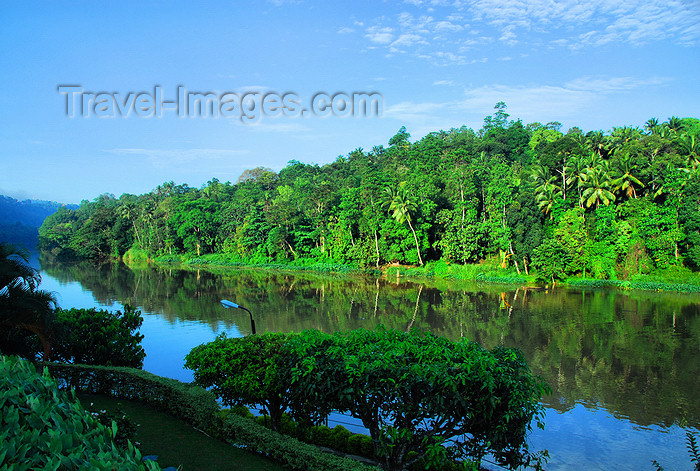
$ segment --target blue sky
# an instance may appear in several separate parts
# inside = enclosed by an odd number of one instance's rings
[[[20,198],[34,198],[76,203],[103,194],[144,193],[169,180],[198,187],[212,178],[234,182],[245,169],[260,166],[281,170],[289,160],[325,164],[360,147],[384,145],[403,125],[415,141],[432,131],[465,125],[478,130],[497,102],[505,101],[511,116],[526,123],[560,121],[564,130],[576,125],[586,131],[625,125],[642,126],[650,117],[700,117],[700,3],[696,0],[596,0],[590,1],[516,0],[312,2],[311,1],[212,2],[204,6],[181,2],[6,2],[0,8],[0,193]],[[60,85],[78,85],[81,91],[123,96],[154,92],[159,85],[165,100],[175,100],[178,85],[190,91],[243,94],[294,94],[305,108],[316,93],[378,92],[384,100],[380,117],[262,116],[252,124],[233,117],[181,117],[165,110],[160,117],[138,117],[134,111],[125,117],[66,116],[66,93],[58,93]]]

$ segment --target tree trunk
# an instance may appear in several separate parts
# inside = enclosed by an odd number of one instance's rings
[[[380,254],[378,244],[378,235],[376,229],[374,230],[375,242],[375,246],[377,258],[376,261],[376,267],[379,268],[380,256]]]
[[[418,256],[420,265],[423,266],[423,262],[420,251],[419,246],[419,245],[416,233],[410,221],[408,219],[408,223],[411,230],[413,234],[416,246]]]
[[[511,254],[512,255],[514,264],[516,268],[517,273],[520,275],[521,273],[519,269],[518,265],[512,246],[512,241],[509,241],[509,246]]]

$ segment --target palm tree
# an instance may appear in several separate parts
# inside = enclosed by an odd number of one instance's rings
[[[584,190],[581,197],[581,201],[586,207],[590,207],[594,202],[597,208],[601,202],[607,206],[611,202],[615,200],[615,196],[611,191],[611,182],[606,164],[588,168],[585,173],[585,179],[583,183]]]
[[[0,328],[5,329],[20,328],[31,332],[37,335],[42,344],[44,360],[50,359],[53,336],[52,328],[57,302],[53,293],[37,289],[40,279],[39,273],[28,264],[29,253],[24,249],[12,244],[0,243]]]
[[[700,163],[700,139],[697,139],[697,135],[682,134],[678,140],[678,142],[685,155],[689,156],[688,157],[688,165],[694,169],[696,169]]]
[[[412,224],[412,213],[416,213],[417,209],[415,202],[411,201],[406,188],[406,181],[400,183],[396,188],[390,187],[386,188],[382,200],[382,207],[388,211],[396,221],[400,224],[407,222],[413,234],[420,265],[424,265],[421,255],[417,236]]]
[[[648,131],[649,134],[653,134],[658,131],[659,126],[659,122],[657,118],[650,118],[650,119],[646,121],[644,128]]]
[[[614,154],[619,149],[631,141],[641,139],[642,133],[640,129],[636,127],[631,127],[625,126],[623,127],[614,127],[609,140],[609,145],[610,149],[609,156]]]
[[[598,154],[602,158],[607,157],[608,153],[609,140],[602,131],[591,131],[586,134],[586,141],[588,146],[590,150]]]
[[[550,214],[550,221],[553,217],[551,211],[555,202],[556,197],[562,194],[562,189],[554,183],[557,178],[550,173],[548,167],[540,165],[535,165],[529,178],[537,185],[535,189],[536,201],[538,203],[538,207],[543,211],[545,215]]]
[[[534,165],[530,177],[537,187],[540,187],[547,183],[551,183],[555,178],[555,177],[551,175],[549,168],[546,166],[538,165]]]
[[[557,197],[561,194],[561,188],[550,182],[548,182],[536,189],[536,199],[539,208],[543,211],[545,215],[549,214],[551,220],[553,220],[552,210]]]
[[[586,174],[586,170],[588,167],[588,162],[586,158],[582,157],[574,157],[567,162],[567,186],[576,183],[579,195],[579,203],[580,207],[583,207],[581,200],[583,184]],[[594,157],[598,157],[596,153]]]
[[[674,134],[678,134],[685,129],[682,119],[675,116],[671,116],[666,124],[667,128]]]
[[[611,173],[611,180],[610,182],[613,187],[615,192],[622,190],[629,197],[637,198],[635,187],[634,185],[638,185],[640,187],[644,187],[643,183],[631,173],[636,169],[636,165],[632,165],[629,156],[615,163],[615,167]]]

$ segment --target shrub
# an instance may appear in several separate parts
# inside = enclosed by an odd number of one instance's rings
[[[0,468],[18,470],[41,469],[120,469],[129,470],[160,469],[155,462],[142,462],[140,452],[127,442],[125,449],[118,448],[114,442],[118,430],[116,422],[112,422],[107,426],[103,425],[80,405],[74,394],[59,390],[57,383],[46,370],[40,375],[29,361],[2,356],[0,360],[0,402],[3,408],[0,430],[0,439],[2,446],[0,453]]]
[[[282,368],[284,353],[283,345],[290,336],[287,334],[266,333],[261,335],[253,335],[240,338],[227,338],[224,333],[212,342],[195,347],[186,357],[185,367],[194,370],[195,383],[203,387],[211,387],[213,392],[226,405],[262,406],[265,415],[269,416],[274,430],[279,431],[282,415],[289,408],[289,396],[290,378]]]
[[[375,331],[359,330],[328,335],[311,330],[290,338],[290,348],[300,360],[292,369],[293,384],[292,393],[300,396],[292,401],[310,409],[315,408],[321,416],[331,409],[346,412],[359,419],[369,431],[376,447],[375,452],[386,469],[402,469],[412,463],[406,459],[409,451],[417,452],[413,461],[423,460],[427,467],[441,466],[446,460],[467,459],[478,463],[489,452],[501,464],[514,467],[540,462],[542,455],[529,453],[526,438],[534,418],[540,427],[543,408],[538,401],[547,390],[546,384],[531,374],[521,354],[515,350],[500,347],[490,352],[471,342],[455,342],[430,334],[419,334],[379,329]]]
[[[140,311],[134,309],[127,304],[122,312],[118,310],[114,313],[105,310],[89,309],[57,309],[56,329],[58,333],[59,340],[54,349],[54,357],[60,360],[82,364],[131,367],[138,368],[142,367],[145,352],[140,343],[144,336],[137,332],[143,322]]]

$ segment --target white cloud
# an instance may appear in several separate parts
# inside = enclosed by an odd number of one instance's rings
[[[372,26],[367,29],[367,33],[365,35],[372,43],[379,44],[388,44],[392,42],[394,37],[393,33],[393,29],[389,27]]]
[[[476,128],[480,127],[483,117],[492,114],[494,104],[503,100],[508,106],[508,112],[514,117],[521,118],[526,122],[574,119],[580,117],[582,112],[596,109],[598,103],[606,97],[646,87],[667,83],[671,80],[664,78],[655,78],[642,79],[630,77],[581,77],[559,85],[541,84],[516,86],[499,84],[492,84],[466,89],[461,98],[443,102],[404,102],[387,107],[384,117],[398,120],[415,133],[422,130],[429,132],[439,128],[446,129],[460,126],[466,122]],[[432,85],[449,85],[452,81],[437,81]]]
[[[445,53],[452,51],[455,64],[471,63],[463,48],[498,42],[507,46],[526,45],[535,48],[544,45],[551,47],[564,47],[574,50],[619,43],[641,46],[652,42],[667,41],[682,45],[697,45],[700,40],[700,0],[628,0],[624,2],[617,0],[510,0],[456,0],[452,1],[434,0],[408,0],[403,3],[411,6],[411,12],[404,11],[394,16],[375,19],[374,24],[365,29],[365,36],[373,44],[389,48],[389,53],[406,52],[434,62],[448,63],[451,59]],[[442,57],[435,57],[436,51],[443,51]]]

